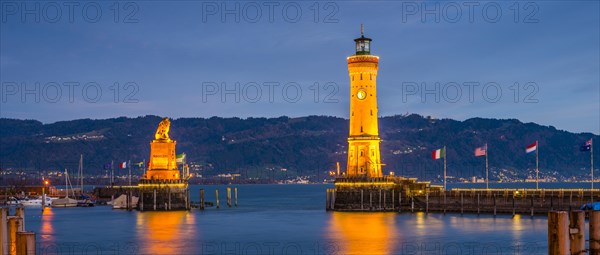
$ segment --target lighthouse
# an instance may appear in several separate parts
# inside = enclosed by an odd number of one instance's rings
[[[364,29],[361,24],[361,36],[355,39],[355,54],[347,58],[349,76],[350,80],[350,117],[348,143],[348,148],[347,177],[382,177],[380,154],[380,143],[378,123],[377,88],[376,83],[378,71],[378,65],[379,57],[371,54],[371,39],[364,36]]]

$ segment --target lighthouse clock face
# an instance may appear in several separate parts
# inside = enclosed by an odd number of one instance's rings
[[[365,99],[367,94],[366,93],[364,90],[359,90],[357,93],[357,97],[360,101],[361,100]]]

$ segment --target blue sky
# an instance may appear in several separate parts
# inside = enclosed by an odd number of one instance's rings
[[[410,113],[462,120],[474,117],[497,118],[516,118],[524,122],[534,122],[574,132],[600,133],[600,9],[598,1],[493,2],[350,1],[336,2],[295,1],[277,2],[236,2],[162,1],[120,2],[81,2],[71,10],[61,2],[17,2],[3,1],[1,6],[0,43],[1,117],[39,120],[45,123],[83,118],[133,117],[150,114],[174,117],[261,117],[321,115],[348,117],[348,79],[346,57],[354,52],[354,38],[358,37],[360,24],[364,22],[366,35],[373,39],[372,52],[380,57],[378,96],[380,116]]]

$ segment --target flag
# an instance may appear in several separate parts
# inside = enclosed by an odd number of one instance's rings
[[[137,166],[139,167],[143,167],[144,163],[143,161],[141,162],[136,163]]]
[[[106,163],[108,164],[104,164],[104,170],[110,170],[112,165],[111,163]]]
[[[591,151],[592,141],[592,139],[591,139],[587,141],[580,147],[580,151]]]
[[[476,157],[481,156],[485,156],[487,152],[487,145],[484,145],[484,146],[476,148],[474,152],[474,153]]]
[[[184,159],[185,161],[186,155],[185,153],[181,153],[183,154],[178,154],[176,157],[176,162],[180,164],[183,164]]]
[[[445,150],[446,149],[443,148],[439,149],[432,151],[432,158],[436,160],[441,158],[444,157],[445,157]]]
[[[123,169],[127,168],[127,162],[121,162],[119,165],[120,168]]]
[[[538,143],[537,141],[532,144],[527,146],[525,151],[527,152],[525,153],[529,153],[537,150]]]

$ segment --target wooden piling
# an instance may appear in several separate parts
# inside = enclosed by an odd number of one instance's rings
[[[495,217],[496,215],[497,209],[496,198],[496,194],[494,194],[493,199],[493,213]]]
[[[331,201],[331,189],[326,189],[326,210],[330,210],[332,208],[330,207]]]
[[[534,215],[534,205],[533,194],[530,198],[530,202],[531,200],[530,204],[531,210],[530,208],[531,212],[531,217],[535,216]]]
[[[548,254],[557,255],[566,255],[570,254],[569,235],[569,227],[568,216],[567,212],[563,211],[552,211],[548,213]]]
[[[369,209],[372,210],[373,209],[372,202],[372,191],[370,190],[369,194],[370,198],[370,202]]]
[[[364,210],[364,191],[365,190],[361,189],[361,211]]]
[[[464,212],[464,200],[463,193],[460,193],[461,197],[461,216]]]
[[[383,194],[383,208],[385,211],[387,207],[386,206],[386,191],[384,191]]]
[[[392,199],[391,197],[392,203],[392,211],[395,210],[395,193],[393,189],[391,191]]]
[[[168,198],[168,207],[164,209],[167,210],[171,210],[171,188],[167,188]]]
[[[44,193],[42,193],[42,211],[43,213],[45,206],[46,208],[46,194]]]
[[[589,237],[590,241],[589,242],[590,254],[595,255],[596,255],[600,254],[600,211],[590,211],[589,218]]]
[[[218,189],[215,190],[216,198],[216,207],[218,210],[219,206],[219,194]]]
[[[477,214],[480,215],[480,195],[481,194],[477,193]]]
[[[512,200],[512,215],[515,216],[515,197],[513,193]]]
[[[570,244],[570,248],[571,254],[577,255],[580,254],[585,254],[586,250],[585,245],[585,212],[580,210],[570,211],[570,222],[569,227],[570,239],[571,243]]]
[[[335,210],[335,203],[336,197],[336,193],[335,189],[331,189],[331,196],[332,194],[331,203],[331,209],[334,210]]]
[[[204,189],[200,189],[199,194],[200,192],[200,204],[199,206],[200,210],[204,210],[205,208],[205,204]]]
[[[8,253],[8,212],[8,208],[0,208],[0,254],[4,255],[4,254]]]
[[[157,195],[156,189],[153,189],[153,209],[155,212],[157,208],[156,204],[157,200],[156,194]]]
[[[17,235],[17,255],[35,255],[36,253],[35,233],[33,232],[18,232]]]
[[[19,206],[15,208],[15,216],[20,217],[20,222],[18,231],[20,232],[25,231],[25,218],[24,207]]]
[[[446,214],[447,205],[446,196],[446,192],[444,189],[443,194],[444,205],[443,207],[444,209],[443,208],[443,213]]]
[[[230,207],[231,207],[231,188],[229,187],[227,187],[227,206]]]
[[[234,188],[234,206],[237,207],[238,203],[238,192],[237,188],[238,187]]]
[[[429,194],[430,193],[426,192],[426,213],[428,213],[429,203]]]
[[[16,249],[17,251],[17,234],[19,231],[21,220],[21,218],[16,216],[9,216],[8,219],[8,252],[7,254],[11,255],[15,255],[17,254]]]
[[[398,212],[402,212],[402,195],[401,197],[402,192],[400,190],[398,198],[399,199],[399,203]]]
[[[139,204],[139,209],[140,211],[144,211],[144,194],[143,189],[140,189],[139,192],[139,201],[138,206]]]

